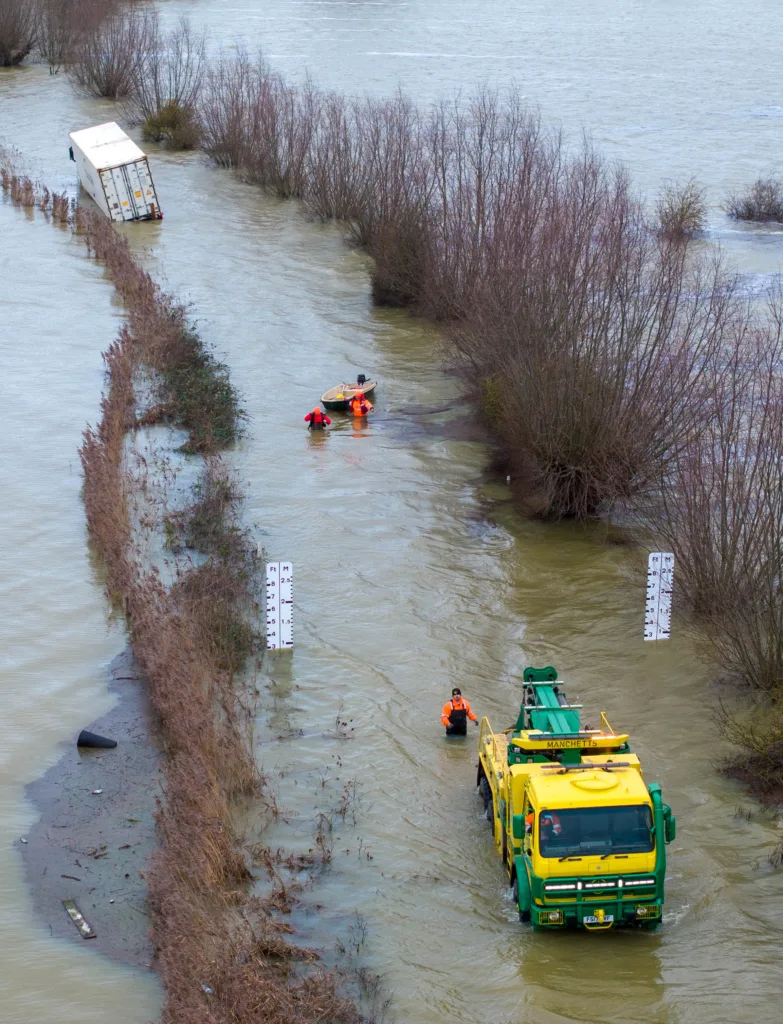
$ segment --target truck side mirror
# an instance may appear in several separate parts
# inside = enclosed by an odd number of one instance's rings
[[[75,161],[74,153],[73,150],[73,146],[69,147],[69,156],[71,161]]]
[[[512,817],[512,835],[515,840],[522,840],[525,834],[524,823],[524,816],[520,814],[514,814]]]
[[[664,837],[667,844],[671,843],[676,837],[676,820],[672,814],[671,809],[668,805],[664,805],[663,811],[664,821]]]

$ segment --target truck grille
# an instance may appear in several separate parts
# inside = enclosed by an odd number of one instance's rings
[[[553,880],[543,883],[543,893],[545,900],[556,901],[575,901],[579,899],[586,901],[648,898],[655,895],[655,877],[631,878],[613,877],[615,878],[588,878]]]

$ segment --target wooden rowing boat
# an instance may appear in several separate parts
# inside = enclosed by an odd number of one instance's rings
[[[321,402],[328,411],[348,411],[350,400],[357,394],[362,394],[369,398],[375,390],[376,382],[367,380],[364,384],[352,383],[345,383],[336,386],[327,391],[322,397]]]

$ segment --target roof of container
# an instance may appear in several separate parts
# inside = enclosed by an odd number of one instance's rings
[[[109,122],[101,125],[70,133],[69,137],[98,170],[115,167],[146,158],[145,154],[125,133],[115,122]]]

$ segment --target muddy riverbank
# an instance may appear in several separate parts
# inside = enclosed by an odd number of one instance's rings
[[[162,795],[161,757],[145,684],[132,655],[126,651],[113,660],[108,670],[108,689],[117,704],[85,728],[118,741],[116,749],[86,749],[69,742],[61,757],[44,775],[27,786],[26,793],[41,816],[28,831],[23,849],[26,880],[30,886],[33,906],[53,935],[81,945],[88,941],[91,949],[127,965],[152,969],[154,952],[150,939],[145,876],[148,858],[156,846],[155,819],[156,800]],[[74,899],[97,935],[95,939],[84,941],[62,906],[65,899]]]

